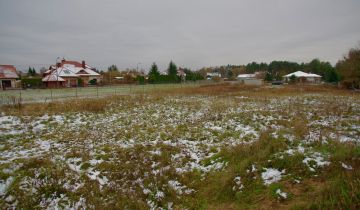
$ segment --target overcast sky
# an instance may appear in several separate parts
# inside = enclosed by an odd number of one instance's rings
[[[156,62],[163,71],[172,59],[177,65],[196,69],[206,66],[217,66],[231,64],[246,64],[253,61],[262,62],[269,62],[273,60],[284,60],[300,62],[309,62],[315,57],[335,64],[350,48],[357,46],[360,40],[360,0],[354,0],[101,0],[0,0],[0,64],[13,64],[25,69],[29,65],[37,68],[55,63],[56,57],[64,57],[69,60],[86,60],[89,65],[102,69],[114,63],[121,68],[135,68],[140,63],[138,68],[148,69],[152,62]]]

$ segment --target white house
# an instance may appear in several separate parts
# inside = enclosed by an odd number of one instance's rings
[[[316,74],[308,73],[300,71],[296,71],[296,72],[291,73],[287,75],[283,76],[284,80],[288,82],[289,80],[290,82],[290,78],[295,76],[295,77],[298,82],[305,83],[320,83],[321,81],[322,76]]]
[[[75,61],[67,61],[64,59],[55,65],[50,66],[48,71],[44,73],[42,81],[44,82],[47,87],[74,87],[80,85],[78,82],[80,78],[82,82],[81,86],[87,86],[90,84],[95,84],[101,81],[101,75],[96,72],[94,68],[86,64],[84,60],[82,63]]]
[[[206,74],[206,78],[209,80],[215,77],[220,77],[221,79],[221,74],[217,72],[211,72],[213,73],[208,73]]]
[[[263,80],[259,78],[258,77],[259,73],[254,73],[256,74],[239,74],[237,77],[237,79],[240,83],[248,85],[261,85],[263,84]]]

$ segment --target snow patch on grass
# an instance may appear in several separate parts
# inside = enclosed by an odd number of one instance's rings
[[[281,189],[277,189],[275,193],[279,196],[280,199],[287,199],[288,196],[286,192],[282,192]]]
[[[268,168],[264,168],[264,170],[266,171],[262,172],[261,176],[263,180],[265,185],[269,185],[275,182],[277,182],[281,180],[282,176],[285,172],[285,169],[281,171],[277,170],[279,169]]]
[[[324,156],[320,153],[319,152],[315,152],[311,154],[307,157],[302,162],[308,166],[310,171],[315,172],[317,168],[325,167],[326,166],[330,165],[330,162],[325,160]]]
[[[5,195],[9,187],[13,182],[14,181],[14,177],[9,177],[5,180],[0,180],[0,196],[1,196]]]

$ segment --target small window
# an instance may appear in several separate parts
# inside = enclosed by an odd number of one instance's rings
[[[64,70],[65,75],[66,74],[70,74],[70,71],[68,70]]]

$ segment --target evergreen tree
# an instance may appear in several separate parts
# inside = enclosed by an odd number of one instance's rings
[[[118,70],[117,66],[113,64],[114,65],[112,65],[108,67],[108,71],[110,71],[114,72],[114,71],[118,72]]]
[[[173,61],[172,60],[169,64],[168,71],[167,69],[169,77],[171,74],[172,76],[177,74],[177,67]]]
[[[36,76],[36,72],[35,68],[32,68],[32,76]]]
[[[32,74],[32,70],[30,66],[28,70],[27,76],[31,76]]]
[[[28,71],[27,76],[36,76],[36,72],[34,68],[29,67]]]
[[[155,83],[159,81],[160,71],[159,73],[158,68],[155,62],[152,65],[148,75],[149,77],[149,82],[151,83]]]
[[[167,70],[169,79],[171,82],[175,82],[179,81],[179,79],[177,75],[177,67],[173,61],[172,60],[169,64],[169,66]]]
[[[264,80],[266,81],[270,81],[268,82],[273,81],[273,77],[271,73],[267,72],[266,73]]]

